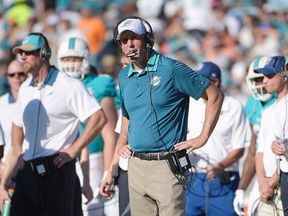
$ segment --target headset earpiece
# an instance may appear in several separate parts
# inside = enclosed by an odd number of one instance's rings
[[[288,82],[288,72],[286,70],[280,73],[280,74],[284,83]]]
[[[281,63],[282,65],[282,72],[280,74],[282,78],[282,80],[285,84],[286,83],[288,82],[288,76],[287,65],[285,61],[285,58],[283,58]]]
[[[147,50],[150,49],[152,49],[154,45],[155,40],[154,38],[154,34],[152,28],[152,27],[146,20],[139,18],[140,19],[141,19],[145,27],[146,31],[145,38],[146,42],[146,46]]]
[[[31,33],[27,36],[31,35],[35,35],[39,36],[44,40],[44,44],[40,49],[39,53],[40,59],[44,62],[48,62],[50,59],[52,54],[51,49],[48,42],[47,38],[41,33],[35,32]]]
[[[153,47],[149,44],[151,43],[146,43],[146,49],[148,53],[150,53],[152,48]]]

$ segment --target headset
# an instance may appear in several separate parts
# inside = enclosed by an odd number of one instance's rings
[[[280,73],[282,78],[283,82],[287,83],[288,81],[288,55],[285,59],[285,65],[283,71]]]
[[[146,46],[145,46],[147,50],[152,48],[154,45],[155,40],[154,38],[154,34],[152,28],[152,26],[145,20],[140,17],[136,16],[130,16],[132,17],[128,17],[123,20],[120,21],[116,26],[113,32],[113,36],[114,40],[116,43],[120,43],[120,40],[117,39],[119,33],[118,30],[118,26],[122,23],[128,19],[137,19],[141,20],[143,25],[144,25],[146,31],[144,37]]]
[[[34,33],[31,33],[27,36],[34,35],[39,36],[43,39],[44,43],[40,49],[39,53],[40,59],[44,62],[48,62],[50,59],[52,54],[51,49],[48,42],[47,38],[41,33],[37,32],[32,32]]]
[[[272,69],[273,67],[273,69],[275,73],[279,73],[281,76],[283,83],[287,83],[288,81],[288,75],[286,67],[286,62],[287,64],[285,57],[280,55],[281,56],[276,56],[272,57],[273,61],[267,63],[269,64]]]

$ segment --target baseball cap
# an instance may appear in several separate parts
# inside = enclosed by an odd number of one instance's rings
[[[146,29],[143,23],[140,19],[136,18],[128,18],[119,24],[117,28],[118,32],[118,34],[116,38],[118,40],[120,40],[121,35],[123,32],[128,30],[133,32],[138,35],[142,35],[146,33]]]
[[[204,63],[199,63],[196,68],[195,71],[199,74],[203,76],[208,79],[213,78],[221,79],[221,71],[220,69],[215,63],[211,62],[202,62]]]
[[[12,51],[14,53],[12,54],[17,54],[21,51],[24,51],[29,52],[41,49],[41,47],[45,45],[45,42],[43,38],[39,35],[33,35],[33,34],[28,36],[21,42],[23,43],[19,46],[14,47]]]
[[[263,66],[258,68],[254,68],[254,70],[256,73],[260,73],[266,75],[268,75],[281,72],[285,70],[285,57],[283,56],[275,56],[271,57],[267,57],[266,61],[265,61]]]

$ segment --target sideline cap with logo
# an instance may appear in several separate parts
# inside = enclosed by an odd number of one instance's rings
[[[269,75],[271,74],[283,72],[285,69],[285,57],[283,56],[274,56],[272,57],[268,57],[265,63],[262,68],[254,68],[254,71],[258,73],[264,74],[265,75]]]
[[[33,35],[33,34],[28,36],[21,42],[23,43],[19,46],[14,47],[12,51],[15,55],[19,53],[20,51],[29,52],[30,52],[41,49],[41,47],[45,45],[45,42],[43,38],[39,35]]]
[[[133,18],[129,19],[129,18],[120,23],[118,27],[117,26],[118,33],[116,37],[116,40],[120,40],[121,35],[123,32],[128,30],[133,32],[138,35],[142,35],[146,33],[146,29],[143,23],[140,19],[136,18]]]
[[[208,79],[213,78],[221,79],[221,71],[219,67],[215,64],[212,62],[202,62],[204,63],[199,63],[194,71]]]

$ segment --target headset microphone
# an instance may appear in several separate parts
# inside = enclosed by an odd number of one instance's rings
[[[130,53],[126,54],[126,57],[133,57],[137,55],[139,53],[136,52],[132,52],[134,53]]]
[[[139,52],[132,52],[125,55],[127,57],[133,57],[139,54],[142,54],[147,52],[145,51],[141,51]]]

